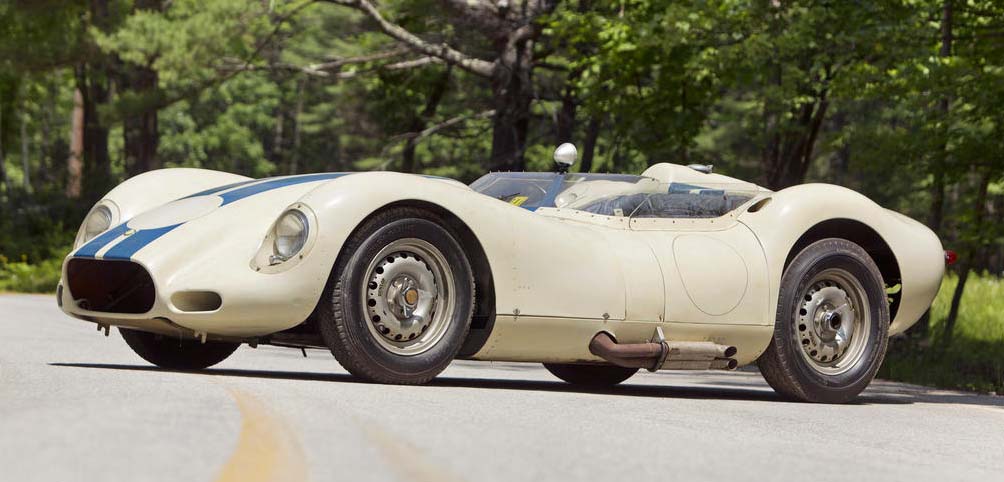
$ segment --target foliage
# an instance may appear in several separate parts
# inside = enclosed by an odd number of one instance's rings
[[[937,344],[919,344],[908,338],[894,339],[879,376],[909,382],[948,388],[1004,393],[1004,319],[1000,316],[1004,309],[1004,281],[997,277],[984,274],[977,277],[971,275],[964,298],[954,341],[946,351],[937,350]],[[950,274],[945,280],[931,310],[933,334],[941,333],[940,327],[947,316],[950,302],[958,277]]]
[[[53,293],[60,279],[62,259],[57,258],[47,259],[39,263],[31,264],[22,261],[12,262],[0,255],[0,292],[9,291],[33,293]]]
[[[957,339],[934,364],[962,363],[981,336],[969,331],[992,313],[976,313],[972,293],[982,291],[1004,268],[1004,4],[991,0],[892,0],[872,3],[807,0],[652,0],[523,2],[541,9],[483,8],[484,2],[416,0],[355,1],[352,5],[374,4],[384,20],[434,48],[424,50],[391,34],[366,11],[324,0],[89,0],[19,0],[0,4],[0,204],[0,255],[13,260],[4,268],[5,290],[32,286],[30,271],[44,272],[67,251],[82,216],[108,186],[147,169],[182,166],[224,170],[257,177],[321,171],[392,169],[447,176],[468,182],[497,166],[547,170],[554,144],[571,140],[580,146],[584,161],[572,170],[638,172],[654,162],[711,163],[717,172],[755,180],[775,189],[807,181],[836,183],[858,190],[880,204],[928,223],[962,257],[956,272],[987,271],[961,294]],[[932,343],[927,334],[938,335],[947,301],[942,293],[930,331],[919,327],[912,343]],[[490,75],[446,58],[448,49],[490,66]],[[498,138],[519,130],[505,152],[519,162],[500,162]],[[70,154],[76,140],[84,145],[78,157]],[[992,366],[979,357],[974,372]],[[74,159],[84,162],[81,174],[74,171]],[[72,194],[82,179],[83,195]]]

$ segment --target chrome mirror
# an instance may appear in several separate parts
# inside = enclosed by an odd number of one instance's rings
[[[556,164],[556,170],[561,173],[565,173],[577,161],[577,150],[573,143],[563,143],[556,148],[553,155],[553,158]]]

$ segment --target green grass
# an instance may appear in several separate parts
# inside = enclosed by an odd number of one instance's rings
[[[939,342],[954,290],[958,280],[955,275],[947,276],[932,307],[930,339],[918,340],[914,337],[891,339],[889,354],[878,376],[884,378],[938,387],[1004,393],[1004,280],[992,276],[971,274],[967,281],[951,346],[944,350],[940,349]]]
[[[4,257],[0,255],[0,291],[7,291],[37,293],[54,293],[60,277],[62,260],[58,258],[46,260],[36,264],[30,264],[24,261],[16,262],[11,262]]]

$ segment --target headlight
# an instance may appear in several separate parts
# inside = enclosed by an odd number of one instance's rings
[[[81,229],[79,245],[83,244],[110,228],[112,223],[112,212],[107,206],[101,205],[92,210],[85,219]]]
[[[296,255],[305,246],[309,232],[309,226],[307,218],[303,213],[297,210],[289,210],[281,216],[275,226],[275,234],[273,250],[274,254],[272,261],[277,262],[285,261]]]

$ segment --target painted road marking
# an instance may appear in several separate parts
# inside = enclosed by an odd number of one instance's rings
[[[216,479],[217,482],[255,482],[286,481],[295,482],[308,480],[306,460],[303,452],[295,437],[283,422],[266,408],[264,404],[248,393],[234,388],[228,389],[238,407],[242,418],[241,428],[236,448]]]
[[[395,435],[390,433],[371,420],[357,418],[356,422],[360,425],[368,439],[380,450],[389,462],[387,465],[395,471],[404,480],[419,482],[460,482],[462,479],[444,468],[433,463],[423,450],[413,445],[399,435]]]

